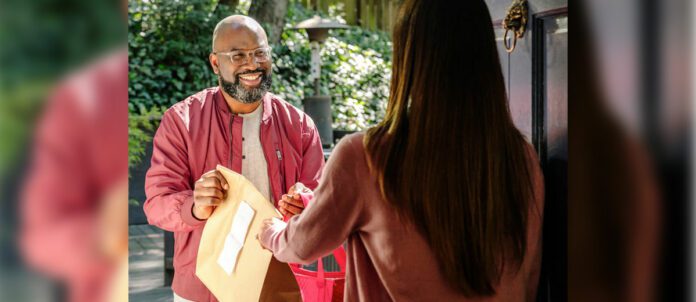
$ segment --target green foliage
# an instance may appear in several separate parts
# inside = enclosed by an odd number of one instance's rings
[[[160,120],[162,115],[162,110],[158,107],[153,107],[149,109],[141,107],[140,111],[136,113],[131,112],[129,115],[129,122],[128,127],[129,133],[129,159],[128,157],[129,168],[133,167],[141,162],[145,154],[146,146],[152,139],[152,134],[154,133],[156,122]]]
[[[150,1],[136,0],[129,2],[129,31],[128,35],[129,51],[129,108],[133,113],[140,104],[147,108],[158,106],[168,107],[192,94],[205,88],[216,85],[216,78],[208,63],[208,56],[211,51],[212,32],[218,21],[231,13],[229,8],[222,6],[214,12],[216,1],[206,0],[190,0],[184,1],[156,0]]]
[[[321,94],[333,96],[332,109],[335,129],[350,130],[361,130],[380,121],[384,114],[388,92],[391,73],[391,43],[387,33],[368,31],[355,26],[345,30],[333,30],[330,37],[323,45],[321,55],[322,63],[321,84]],[[304,97],[314,94],[314,84],[309,81],[310,59],[310,48],[306,33],[290,29],[297,23],[313,16],[314,12],[308,11],[300,5],[289,5],[286,28],[282,35],[281,44],[274,47],[274,83],[272,91],[298,107]],[[340,18],[339,14],[325,17]]]
[[[159,112],[192,94],[205,88],[217,85],[217,80],[208,63],[213,29],[217,22],[233,12],[224,6],[215,10],[216,0],[191,0],[183,1],[161,0],[130,0],[129,5],[129,107],[133,121],[129,124],[132,141],[129,162],[134,164],[143,153],[146,142],[140,129],[133,129],[144,125],[139,122],[146,120],[151,108],[157,108]],[[355,26],[347,30],[333,31],[322,50],[322,93],[333,97],[334,128],[346,130],[361,130],[378,122],[383,116],[387,98],[391,67],[391,42],[387,33],[368,31]],[[314,94],[314,84],[308,80],[310,67],[310,46],[305,32],[292,29],[295,24],[312,17],[315,13],[291,1],[286,18],[286,25],[279,45],[273,45],[273,85],[271,91],[300,108],[304,97]],[[327,17],[341,18],[340,9],[333,9]],[[242,9],[248,9],[248,2],[243,1],[234,13],[243,13]]]

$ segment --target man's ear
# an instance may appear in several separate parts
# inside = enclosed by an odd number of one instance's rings
[[[219,74],[219,70],[217,56],[211,53],[209,56],[209,61],[213,70],[215,74]]]

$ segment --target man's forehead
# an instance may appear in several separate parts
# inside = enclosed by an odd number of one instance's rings
[[[221,21],[216,27],[213,38],[213,45],[214,51],[241,49],[246,49],[265,46],[268,46],[267,38],[263,29],[258,23],[249,17],[241,16],[231,16]]]
[[[218,48],[222,48],[231,50],[234,49],[246,49],[250,48],[266,46],[267,42],[265,38],[257,33],[244,29],[231,29],[222,31],[218,36],[216,43]]]

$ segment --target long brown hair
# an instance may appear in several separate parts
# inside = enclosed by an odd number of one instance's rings
[[[451,287],[468,296],[493,296],[506,264],[517,271],[525,255],[528,206],[533,193],[524,138],[514,126],[508,109],[504,83],[489,12],[483,0],[451,1],[431,1],[405,0],[399,12],[393,34],[393,63],[390,95],[385,119],[367,132],[364,142],[369,155],[370,167],[377,176],[383,197],[396,208],[401,217],[411,220],[427,240],[438,261],[439,269]]]

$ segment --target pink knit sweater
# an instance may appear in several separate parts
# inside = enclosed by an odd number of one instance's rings
[[[375,176],[370,174],[362,142],[364,134],[358,133],[342,139],[329,159],[313,201],[303,213],[289,220],[286,227],[282,224],[277,224],[260,235],[261,243],[271,249],[278,260],[284,262],[307,263],[327,254],[347,240],[347,257],[345,301],[531,301],[535,297],[539,274],[541,255],[541,236],[543,200],[543,177],[531,146],[529,146],[536,200],[529,205],[527,252],[519,272],[505,271],[493,297],[470,299],[448,287],[440,272],[435,258],[424,238],[411,223],[400,222],[394,209],[381,198]]]

